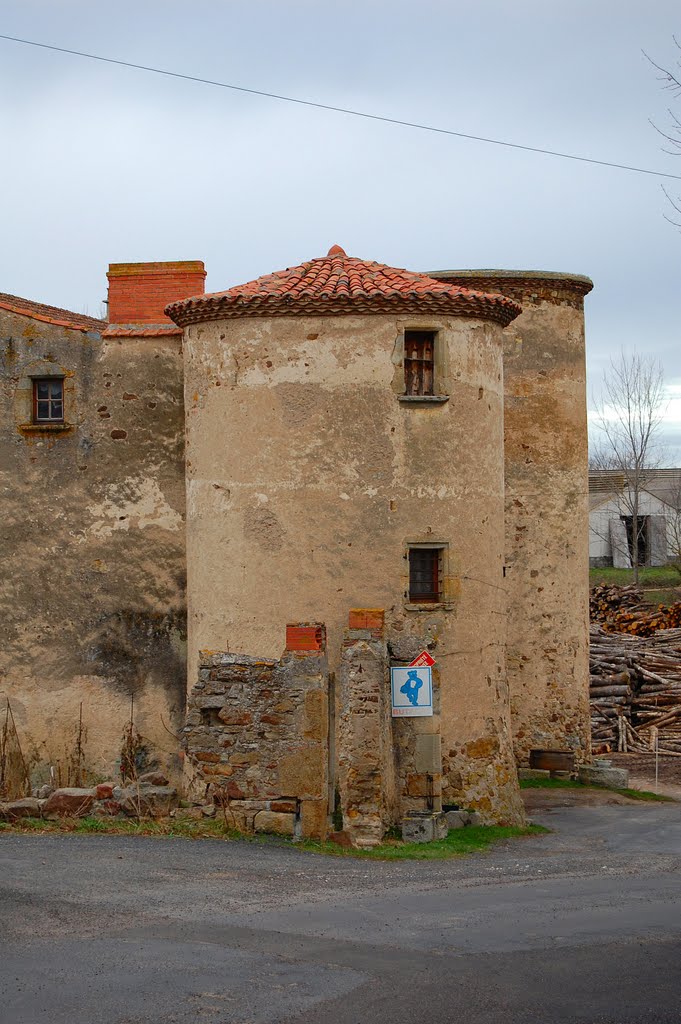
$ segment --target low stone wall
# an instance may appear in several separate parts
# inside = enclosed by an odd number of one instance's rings
[[[201,652],[199,678],[190,695],[184,736],[185,750],[207,791],[207,796],[223,806],[228,820],[239,830],[268,832],[325,839],[328,828],[328,674],[325,631],[323,625],[306,623],[287,626],[286,649],[280,661],[224,652]]]
[[[337,696],[338,738],[338,776],[344,829],[354,846],[369,847],[379,844],[385,833],[398,819],[398,809],[393,750],[388,657],[383,631],[384,611],[375,609],[355,609],[350,612],[348,629],[344,635]]]

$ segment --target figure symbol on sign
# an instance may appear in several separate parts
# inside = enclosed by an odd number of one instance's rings
[[[400,688],[400,692],[404,694],[412,706],[418,706],[418,697],[419,691],[423,685],[423,681],[419,676],[417,670],[409,670],[407,674],[408,677],[406,681]]]

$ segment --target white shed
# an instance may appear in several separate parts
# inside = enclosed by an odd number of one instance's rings
[[[614,566],[631,569],[634,538],[632,518],[633,497],[622,473],[615,471],[597,471],[589,474],[589,560],[592,567]],[[681,524],[678,495],[681,491],[681,470],[657,470],[651,472],[639,494],[638,561],[640,565],[663,565],[680,554]]]

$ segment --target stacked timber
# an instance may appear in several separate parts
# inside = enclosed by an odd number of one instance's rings
[[[592,622],[604,622],[624,610],[643,610],[650,607],[644,604],[642,591],[640,587],[634,584],[623,586],[600,584],[590,589],[590,618]]]
[[[668,631],[681,627],[681,601],[668,606],[662,605],[652,606],[643,600],[643,591],[634,584],[625,586],[600,585],[593,588],[590,593],[590,620],[599,623],[605,631],[649,637],[661,630]]]
[[[630,637],[605,632],[602,628],[592,625],[590,632],[590,701],[592,742],[594,746],[605,744],[611,749],[618,749],[621,745],[620,736],[624,727],[622,720],[630,722],[633,691],[633,664],[629,647]]]
[[[592,623],[590,635],[590,696],[593,746],[603,745],[621,751],[651,751],[657,744],[660,753],[681,756],[681,628],[662,629],[649,637],[612,632]]]

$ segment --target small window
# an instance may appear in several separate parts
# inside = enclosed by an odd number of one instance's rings
[[[60,423],[64,421],[64,381],[60,378],[33,379],[33,399],[34,423]]]
[[[434,362],[435,332],[429,331],[405,331],[404,359],[405,381],[405,395],[434,396]]]
[[[443,547],[422,547],[409,548],[409,602],[414,603],[440,603],[443,598]]]

